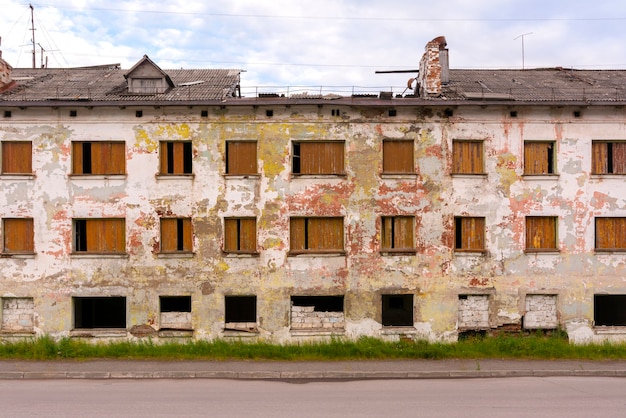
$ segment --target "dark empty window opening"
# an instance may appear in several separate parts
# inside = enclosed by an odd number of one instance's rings
[[[392,295],[382,295],[382,326],[414,326],[413,313],[413,295],[409,294],[396,294]]]
[[[5,110],[4,112],[4,116],[5,118],[9,118],[13,115],[12,114],[10,110]]]
[[[76,117],[77,115],[77,111],[75,110],[70,110],[69,115],[71,117]]]
[[[518,114],[517,111],[511,111],[510,113],[510,117],[515,118],[516,118]]]
[[[331,115],[334,116],[340,116],[341,114],[340,115],[340,110],[338,109],[332,109],[331,111]]]
[[[581,112],[579,111],[574,111],[573,114],[575,118],[579,118],[581,116]]]
[[[74,226],[75,240],[75,252],[81,252],[87,251],[87,221],[83,219],[78,219],[80,220],[75,220]]]
[[[74,313],[74,328],[79,329],[104,328],[126,328],[126,297],[73,297]]]
[[[447,107],[444,111],[444,115],[447,117],[452,117],[454,112],[453,111],[452,109],[448,108]]]
[[[160,312],[191,312],[191,296],[160,296]]]
[[[393,117],[397,116],[397,110],[395,109],[392,109],[388,110],[388,115],[389,117]]]
[[[594,295],[594,320],[595,326],[626,326],[626,295]]]
[[[91,148],[91,144],[90,142],[86,142],[82,144],[82,170],[83,174],[91,174],[92,172],[92,161],[91,157],[92,155]]]
[[[266,112],[266,116],[268,117],[272,117],[273,115],[273,110],[271,109],[267,109]]]
[[[314,306],[314,312],[343,312],[344,308],[344,296],[292,296],[291,299],[292,305],[297,306]]]
[[[208,110],[201,110],[201,117],[208,117]]]
[[[143,115],[143,114],[142,110],[138,110],[135,112],[135,116],[138,118],[142,117]]]
[[[236,322],[241,322],[252,323],[256,322],[256,296],[225,296],[225,323]]]

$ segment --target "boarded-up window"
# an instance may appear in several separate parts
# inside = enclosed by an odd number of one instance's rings
[[[557,249],[557,218],[549,216],[531,216],[526,218],[526,251],[553,251]]]
[[[383,173],[388,174],[400,174],[413,173],[415,172],[414,163],[414,141],[398,140],[383,140]]]
[[[8,253],[34,253],[34,233],[33,218],[8,218],[3,220],[3,252]]]
[[[161,218],[161,252],[167,253],[170,252],[192,252],[192,243],[191,218]]]
[[[74,252],[103,253],[125,253],[125,219],[76,219],[74,222]]]
[[[484,172],[483,163],[483,141],[455,140],[453,143],[453,157],[452,174],[481,174]]]
[[[328,175],[337,174],[344,174],[344,142],[334,141],[335,142],[323,141],[309,141],[307,142],[293,142],[293,149],[292,172],[295,174],[324,174]]]
[[[2,142],[2,174],[32,174],[32,142]]]
[[[626,218],[622,217],[599,217],[595,219],[595,250],[626,250]]]
[[[414,218],[407,216],[397,216],[393,217],[382,217],[381,224],[381,251],[393,251],[412,250],[415,248],[414,241]]]
[[[626,174],[626,141],[617,142],[601,141],[592,141],[592,174]]]
[[[344,248],[344,243],[343,218],[339,217],[321,217],[303,218],[297,217],[290,220],[290,248],[292,253],[305,252],[341,252]]]
[[[532,141],[524,141],[524,175],[537,175],[554,174],[554,142]]]
[[[233,175],[244,175],[257,174],[257,143],[252,141],[230,141],[226,143],[226,174]]]
[[[224,235],[224,252],[243,253],[251,253],[256,252],[256,218],[228,218],[224,220],[224,226],[225,230]]]
[[[485,230],[485,218],[481,217],[455,217],[455,251],[483,251],[485,248],[484,244]]]
[[[160,143],[160,174],[165,175],[186,175],[192,173],[192,143],[180,141],[174,142],[167,142],[165,141]]]
[[[72,173],[75,174],[112,175],[119,174],[125,174],[125,142],[72,142],[72,149],[73,166]]]

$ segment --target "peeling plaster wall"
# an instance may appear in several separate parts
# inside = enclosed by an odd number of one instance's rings
[[[33,142],[33,177],[0,176],[0,217],[34,217],[36,256],[0,258],[0,297],[34,298],[34,331],[63,337],[73,330],[72,296],[126,296],[128,329],[141,325],[160,329],[159,295],[192,295],[191,323],[195,338],[210,339],[224,336],[224,295],[257,295],[257,336],[283,342],[295,339],[290,333],[290,295],[345,295],[345,335],[381,335],[381,292],[415,294],[415,327],[419,338],[450,340],[457,332],[459,294],[483,292],[490,295],[490,327],[520,325],[524,314],[523,295],[534,292],[558,294],[559,324],[586,338],[593,334],[593,293],[626,293],[626,266],[624,253],[594,253],[594,216],[626,216],[626,198],[622,176],[591,176],[591,139],[625,139],[624,109],[610,106],[586,108],[577,119],[569,107],[522,107],[512,119],[509,108],[493,105],[455,107],[453,117],[444,116],[443,108],[417,106],[397,107],[397,117],[387,117],[385,108],[373,106],[341,106],[342,118],[332,117],[329,105],[272,106],[273,117],[267,117],[263,106],[209,107],[209,117],[200,118],[200,108],[143,107],[143,118],[135,118],[135,108],[79,108],[76,118],[69,118],[67,109],[37,108],[14,110],[12,118],[0,124],[0,141],[29,140]],[[289,256],[289,216],[340,216],[344,218],[345,256]],[[126,257],[72,255],[72,218],[121,217],[126,219]],[[71,141],[123,140],[126,144],[126,176],[71,177]],[[291,141],[317,139],[345,140],[345,176],[291,176]],[[416,254],[380,254],[380,216],[415,215]],[[194,254],[188,258],[159,255],[159,217],[192,217]],[[258,256],[223,255],[223,217],[256,217]],[[558,253],[534,254],[524,252],[524,217],[534,215],[558,216]],[[486,176],[450,176],[453,139],[484,139]],[[187,140],[193,143],[193,177],[159,177],[159,141]],[[557,142],[556,177],[523,177],[523,140],[548,140]],[[257,140],[259,175],[245,178],[224,176],[226,140]],[[382,176],[382,139],[411,139],[415,142],[416,175]],[[486,217],[486,253],[454,253],[454,216]]]

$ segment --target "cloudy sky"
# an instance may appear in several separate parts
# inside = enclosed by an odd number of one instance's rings
[[[242,86],[404,86],[410,74],[380,75],[375,70],[416,69],[426,43],[441,34],[447,38],[451,68],[523,68],[564,66],[585,69],[626,68],[626,2],[622,0],[448,0],[444,1],[418,0],[196,0],[143,1],[58,0],[33,2],[38,67],[40,63],[39,45],[44,48],[50,68],[118,63],[128,69],[146,54],[162,68],[235,68],[247,70],[242,76]],[[32,37],[29,4],[16,0],[0,0],[0,33],[3,58],[15,67],[32,67]]]

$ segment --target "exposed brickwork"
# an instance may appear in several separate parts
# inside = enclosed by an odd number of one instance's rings
[[[191,312],[162,312],[160,318],[161,318],[160,325],[160,329],[192,329],[191,316]]]
[[[345,326],[344,312],[325,312],[315,311],[313,306],[292,306],[291,311],[291,330],[323,329],[332,330],[343,329]]]
[[[34,325],[34,302],[32,298],[2,298],[2,331],[17,332],[29,332],[33,331]]]
[[[444,37],[438,37],[426,44],[425,52],[421,59],[420,64],[418,80],[420,88],[420,96],[439,96],[442,92],[442,62],[440,59],[440,54],[442,50],[445,50],[446,42]],[[445,62],[447,66],[447,58]]]
[[[526,312],[524,318],[524,328],[529,329],[550,329],[558,327],[557,308],[557,295],[526,295],[525,304],[526,302]]]
[[[465,297],[459,299],[459,329],[482,329],[489,328],[489,295],[468,295]]]

